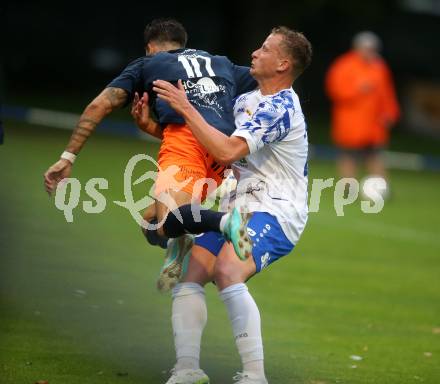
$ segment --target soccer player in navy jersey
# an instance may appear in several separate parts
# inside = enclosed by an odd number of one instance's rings
[[[88,138],[102,119],[116,109],[127,104],[136,94],[146,92],[158,121],[148,132],[162,138],[158,161],[160,168],[156,184],[156,197],[168,195],[177,206],[188,203],[199,194],[202,200],[206,191],[196,191],[197,180],[209,178],[220,184],[223,178],[224,167],[217,164],[209,154],[196,140],[182,118],[162,100],[156,100],[151,90],[153,81],[159,78],[174,82],[181,78],[189,98],[204,118],[225,134],[229,135],[235,130],[232,109],[232,99],[237,95],[255,88],[256,82],[249,73],[249,68],[236,66],[223,56],[214,56],[204,51],[184,48],[188,37],[184,28],[178,21],[167,19],[158,19],[151,22],[145,29],[145,45],[147,56],[139,58],[130,63],[85,109],[59,161],[52,165],[45,174],[45,187],[50,194],[60,180],[70,176],[73,162]],[[182,267],[179,261],[187,254],[192,243],[187,237],[178,244],[168,247],[168,255],[158,281],[158,287],[168,287],[177,282],[181,272],[174,269]],[[148,222],[155,215],[159,224],[169,212],[169,206],[157,200],[154,210],[149,210],[144,214]],[[160,228],[150,231],[147,225],[143,232],[151,244],[158,244],[165,248],[167,243]],[[178,165],[178,171],[170,185],[167,168]],[[177,190],[172,189],[181,183],[187,183],[184,187]],[[167,279],[164,285],[163,278]]]
[[[201,222],[192,218],[191,207],[186,205],[179,208],[184,222],[173,219],[174,215],[170,213],[164,225],[165,232],[172,237],[186,232],[203,233],[195,242],[190,259],[188,271],[181,282],[173,290],[173,327],[177,361],[173,375],[167,383],[207,383],[199,367],[200,340],[207,319],[204,292],[204,284],[215,280],[221,298],[226,306],[231,323],[237,348],[242,360],[243,370],[233,379],[240,384],[267,384],[264,371],[263,348],[259,310],[244,282],[290,252],[298,241],[307,221],[307,161],[308,143],[306,125],[298,97],[292,88],[293,82],[311,62],[312,47],[303,34],[284,27],[278,27],[273,29],[261,47],[252,54],[251,72],[258,82],[259,89],[243,94],[236,99],[234,109],[236,129],[229,138],[207,123],[188,100],[181,83],[176,87],[168,82],[159,80],[154,83],[154,89],[160,98],[166,101],[182,115],[195,136],[220,164],[231,164],[238,180],[233,203],[235,207],[232,213],[201,211]],[[221,231],[230,238],[234,228],[252,243],[251,253],[244,263],[238,259],[231,244],[226,243]],[[251,214],[249,221],[243,225],[242,215],[237,214],[237,209]],[[241,222],[241,229],[233,224]]]

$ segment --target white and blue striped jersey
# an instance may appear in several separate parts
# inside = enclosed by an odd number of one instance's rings
[[[272,95],[263,95],[257,90],[243,94],[235,100],[234,111],[236,129],[233,135],[244,138],[249,146],[250,154],[233,164],[233,172],[238,181],[234,204],[241,210],[267,212],[276,217],[288,239],[294,244],[296,244],[305,226],[308,217],[307,194],[307,186],[308,182],[307,171],[308,140],[305,120],[298,97],[291,87]]]

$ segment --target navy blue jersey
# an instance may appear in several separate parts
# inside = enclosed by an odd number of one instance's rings
[[[181,79],[189,100],[202,115],[207,122],[225,134],[230,135],[235,130],[232,99],[238,95],[257,88],[257,84],[249,72],[249,68],[235,65],[226,56],[214,56],[204,51],[191,49],[181,49],[172,51],[160,52],[152,56],[146,56],[135,60],[128,65],[119,76],[107,86],[121,88],[128,92],[130,100],[136,91],[141,93],[147,91],[152,102],[153,110],[162,126],[171,123],[184,123],[183,119],[165,101],[158,99],[152,91],[153,81],[160,79],[175,83]]]

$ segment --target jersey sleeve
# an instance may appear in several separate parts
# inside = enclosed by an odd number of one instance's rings
[[[255,79],[251,76],[249,67],[233,65],[233,70],[234,78],[236,85],[236,94],[234,97],[241,94],[251,91],[257,88],[257,83]]]
[[[260,149],[265,145],[283,140],[289,133],[291,126],[290,116],[288,108],[281,103],[265,101],[260,104],[251,119],[236,129],[236,131],[232,135],[244,138],[248,145],[250,153],[254,153]]]
[[[132,100],[136,91],[140,91],[142,88],[142,74],[143,64],[146,57],[141,57],[129,63],[123,71],[106,86],[109,87],[119,88],[125,90],[128,94],[128,99],[127,103]]]

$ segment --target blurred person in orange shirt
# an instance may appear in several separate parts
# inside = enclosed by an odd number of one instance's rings
[[[332,126],[331,133],[334,144],[341,150],[338,160],[338,169],[342,177],[356,177],[358,160],[364,161],[369,175],[386,179],[386,171],[382,153],[389,141],[389,132],[391,127],[398,120],[400,112],[390,71],[384,60],[380,55],[381,41],[377,35],[368,31],[358,33],[354,36],[351,50],[337,58],[331,65],[326,76],[326,91],[332,103]]]

